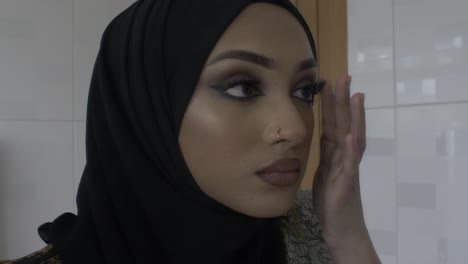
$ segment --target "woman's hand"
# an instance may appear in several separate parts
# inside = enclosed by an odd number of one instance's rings
[[[335,263],[380,263],[371,242],[364,219],[359,186],[359,165],[362,159],[366,146],[366,131],[364,101],[364,94],[357,93],[350,97],[350,86],[351,78],[345,75],[336,80],[335,93],[328,81],[322,92],[322,108],[323,132],[321,140],[321,160],[315,176],[314,185],[314,207],[323,227],[323,236]]]

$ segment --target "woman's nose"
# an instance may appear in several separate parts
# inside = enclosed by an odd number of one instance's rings
[[[274,143],[278,143],[287,142],[292,146],[304,143],[307,135],[307,127],[304,118],[310,118],[308,117],[303,117],[295,104],[289,100],[277,103],[273,106],[271,110],[271,114],[269,120],[271,120],[267,127],[266,131],[270,142]],[[313,120],[313,114],[311,110],[310,113],[311,123]]]

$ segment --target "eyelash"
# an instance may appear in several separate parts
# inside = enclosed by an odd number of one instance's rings
[[[248,79],[234,80],[224,84],[213,86],[224,95],[240,101],[246,101],[251,99],[257,96],[263,95],[259,87],[261,82],[253,78]],[[309,92],[310,93],[307,97],[311,97],[313,98],[307,99],[296,97],[295,98],[299,99],[307,103],[312,104],[314,100],[314,96],[319,93],[325,84],[325,80],[318,80],[310,84],[302,86],[296,89],[293,93],[294,93],[300,90]],[[256,92],[254,95],[242,97],[243,96],[234,96],[227,93],[226,91],[233,88],[238,86],[244,88],[248,87],[249,88],[253,88]],[[245,90],[243,88],[241,92],[245,94]]]

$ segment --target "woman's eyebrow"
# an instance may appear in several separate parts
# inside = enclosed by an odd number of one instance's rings
[[[277,68],[277,63],[275,60],[264,55],[249,51],[241,50],[232,50],[221,53],[207,63],[207,66],[212,65],[222,60],[229,59],[235,59],[242,60],[259,65],[266,68],[270,69]],[[296,69],[297,71],[301,71],[317,67],[317,61],[313,58],[308,58],[299,63]]]
[[[308,58],[299,63],[299,64],[296,69],[298,72],[311,69],[318,67],[317,61],[313,58]]]
[[[242,60],[262,66],[266,68],[272,69],[277,67],[276,62],[272,59],[260,54],[249,51],[241,50],[229,50],[218,55],[210,61],[207,65],[211,65],[216,63],[222,60],[229,59],[237,59]]]

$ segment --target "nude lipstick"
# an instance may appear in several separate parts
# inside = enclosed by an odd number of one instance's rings
[[[300,161],[297,159],[281,159],[272,163],[266,167],[261,170],[256,172],[257,175],[264,180],[269,183],[276,186],[287,186],[294,185],[299,180],[300,176]]]

